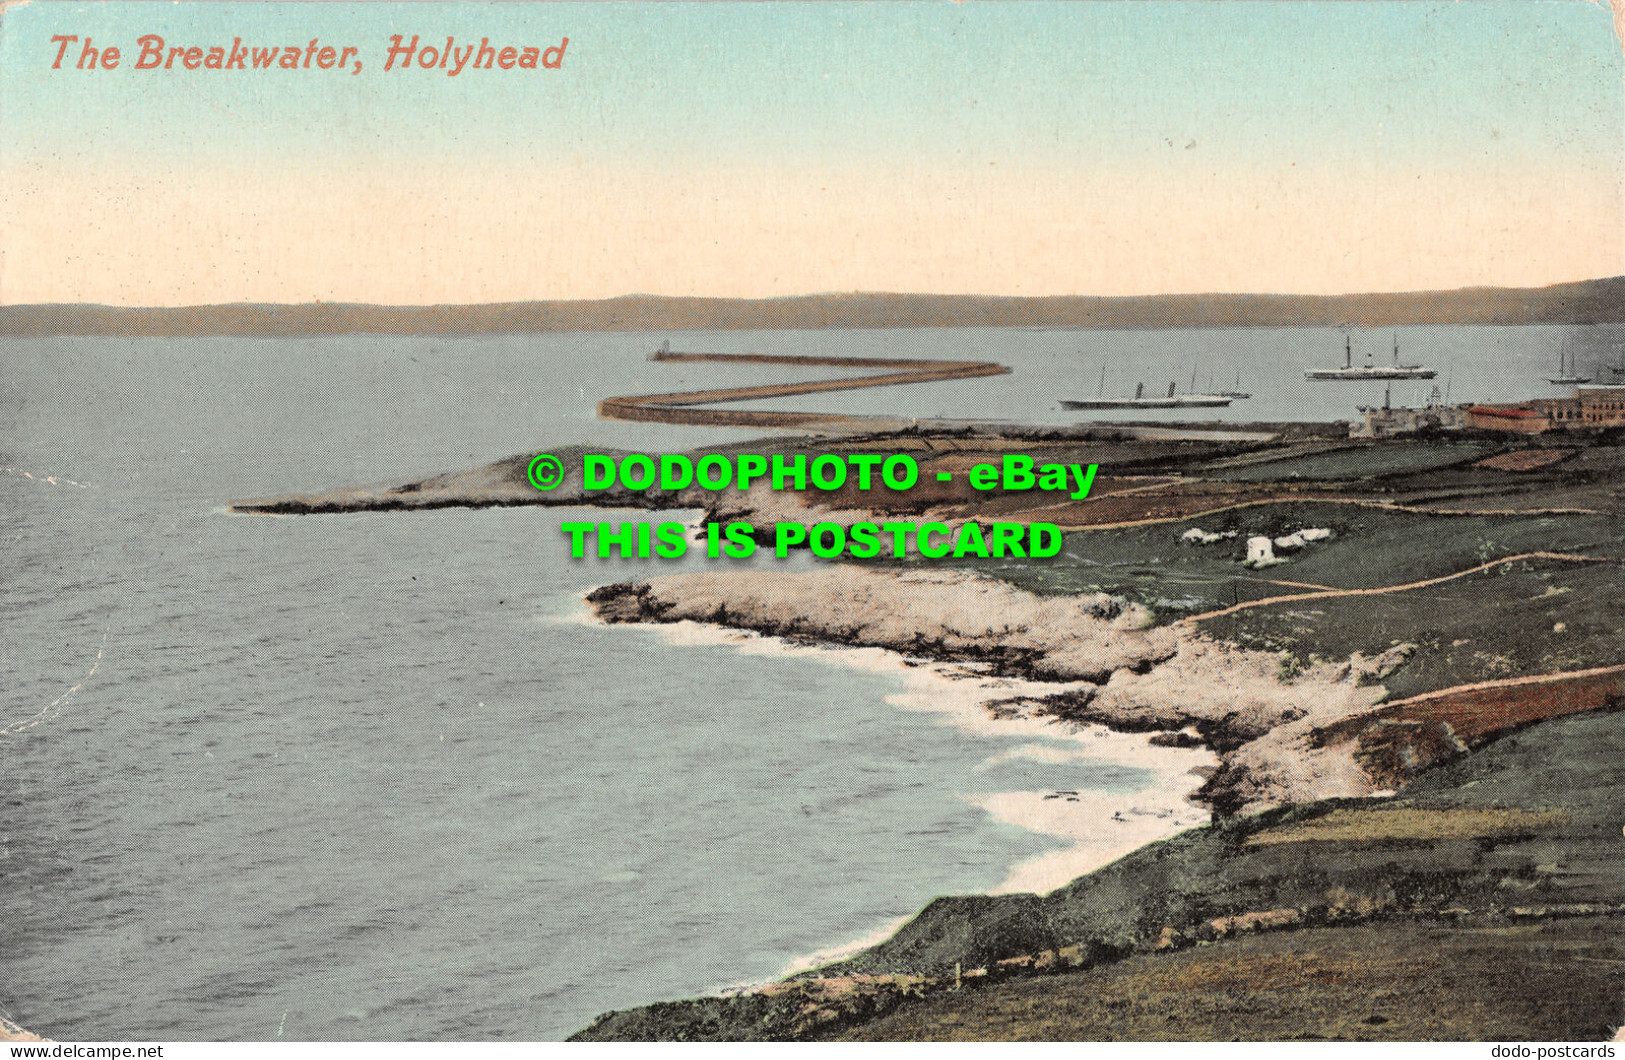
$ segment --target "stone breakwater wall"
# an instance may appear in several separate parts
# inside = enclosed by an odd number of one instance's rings
[[[895,358],[848,358],[799,355],[728,354],[661,351],[650,356],[654,361],[713,362],[896,370],[882,373],[826,380],[673,393],[612,397],[599,402],[598,415],[606,419],[708,426],[793,427],[820,425],[873,426],[873,422],[891,422],[897,417],[869,417],[832,413],[712,409],[695,407],[809,394],[1001,375],[1010,373],[1009,367],[992,362],[948,361]]]

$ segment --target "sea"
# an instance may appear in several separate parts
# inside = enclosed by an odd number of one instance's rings
[[[1342,363],[1340,330],[1119,331],[931,329],[922,330],[421,337],[0,339],[0,1015],[48,1037],[83,1040],[552,1040],[610,1009],[756,984],[882,936],[937,895],[1049,888],[1136,845],[1205,819],[1185,798],[1207,753],[1148,747],[1144,737],[994,720],[980,704],[1012,686],[873,650],[820,649],[701,627],[606,627],[589,618],[582,593],[611,581],[706,567],[706,561],[570,560],[559,521],[648,516],[542,508],[280,517],[229,515],[230,500],[470,468],[504,456],[582,443],[661,452],[750,437],[751,431],[603,422],[594,405],[609,395],[826,377],[841,370],[647,362],[660,340],[694,351],[985,358],[1011,365],[1011,376],[759,402],[757,406],[1069,424],[1058,397],[1240,385],[1254,396],[1204,419],[1335,420],[1384,397],[1380,384],[1302,383],[1301,369]],[[1457,402],[1546,395],[1566,328],[1403,328],[1355,335],[1356,355],[1426,361]],[[1602,361],[1614,353],[1597,329],[1571,329]],[[1432,384],[1403,383],[1389,397],[1419,404]],[[804,571],[814,560],[750,560],[759,569]]]

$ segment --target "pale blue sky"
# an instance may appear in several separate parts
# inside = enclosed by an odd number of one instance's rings
[[[1116,294],[1214,290],[1321,292],[1557,282],[1625,271],[1625,67],[1606,7],[1581,0],[1257,2],[683,3],[34,3],[7,9],[0,37],[0,300],[159,303],[244,300],[480,301],[650,293],[755,296],[858,289],[1020,294]],[[317,71],[135,71],[136,38],[148,32],[174,45],[359,45],[360,75]],[[383,54],[392,33],[462,44],[569,45],[560,71],[384,71]],[[122,48],[117,71],[52,70],[55,33]]]
[[[386,152],[408,160],[450,151],[525,160],[566,153],[611,159],[780,162],[920,159],[1073,166],[1133,164],[1196,140],[1195,158],[1220,166],[1283,159],[1353,166],[1545,159],[1618,166],[1623,128],[1621,57],[1605,7],[1569,0],[1500,3],[1305,3],[477,4],[31,4],[8,12],[0,38],[0,85],[6,153],[164,158],[205,155],[274,160]],[[135,37],[151,31],[173,44],[329,42],[359,44],[366,66],[359,76],[297,72],[134,71]],[[393,32],[544,45],[571,38],[564,70],[537,74],[384,72],[382,50]],[[116,72],[50,71],[52,33],[73,33],[122,46],[127,59]]]

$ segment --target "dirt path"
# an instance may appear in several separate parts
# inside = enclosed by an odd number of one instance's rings
[[[1607,514],[1594,509],[1571,508],[1493,509],[1430,509],[1359,498],[1305,494],[1290,494],[1223,505],[1190,513],[1097,524],[1061,524],[1064,529],[1082,531],[1126,529],[1183,522],[1247,508],[1278,504],[1300,503],[1311,504],[1343,504],[1436,517],[1593,515]],[[1098,494],[1102,498],[1154,491],[1150,488],[1138,488],[1131,491]],[[1069,501],[1047,507],[1064,507]]]
[[[1471,692],[1571,681],[1614,674],[1625,673],[1625,663],[1581,670],[1492,680],[1459,685],[1420,694],[1383,705],[1384,710],[1405,707]]]
[[[1358,589],[1333,589],[1308,593],[1268,597],[1236,604],[1226,608],[1180,619],[1179,622],[1193,624],[1213,618],[1223,617],[1249,609],[1283,603],[1361,596],[1377,596],[1433,586],[1479,573],[1501,566],[1530,559],[1541,559],[1572,562],[1620,564],[1625,561],[1611,557],[1599,557],[1557,552],[1536,551],[1505,557],[1450,574],[1408,583],[1389,586]]]

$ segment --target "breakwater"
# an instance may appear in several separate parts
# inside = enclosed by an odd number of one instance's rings
[[[730,354],[660,350],[650,356],[653,361],[720,362],[895,370],[878,374],[824,380],[660,394],[611,397],[598,403],[598,415],[607,419],[707,426],[794,427],[853,424],[870,428],[894,422],[895,417],[872,417],[833,413],[751,410],[726,410],[695,407],[827,392],[902,385],[1008,374],[1012,369],[996,362],[954,361],[901,358],[858,358],[800,355]]]

